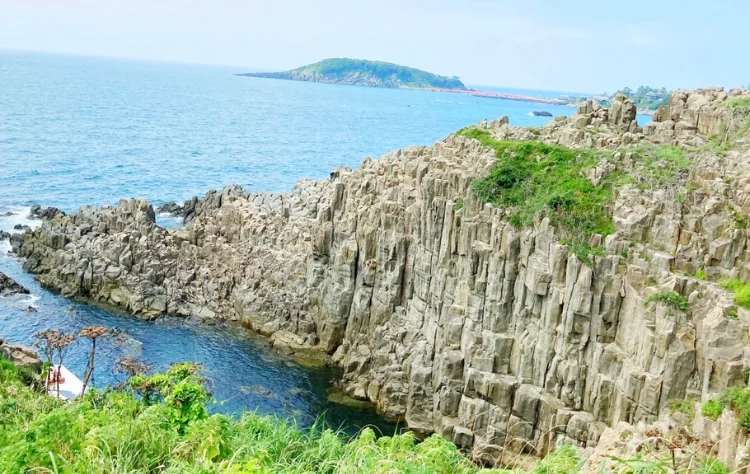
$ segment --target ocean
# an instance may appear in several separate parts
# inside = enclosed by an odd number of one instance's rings
[[[115,204],[120,198],[139,197],[158,203],[184,200],[230,184],[240,184],[251,190],[288,191],[300,177],[326,178],[331,170],[343,165],[355,167],[364,159],[410,145],[429,145],[468,125],[507,114],[514,125],[541,126],[550,119],[529,115],[534,110],[548,110],[554,115],[571,115],[573,108],[422,91],[382,89],[236,77],[244,69],[0,50],[0,217],[0,230],[10,231],[17,224],[39,224],[24,218],[33,202],[73,212],[83,205]],[[333,368],[303,366],[272,352],[265,341],[234,329],[193,324],[183,320],[141,321],[125,314],[66,299],[42,289],[8,253],[8,242],[0,242],[0,270],[31,289],[31,297],[0,298],[0,338],[29,345],[35,332],[50,326],[74,331],[92,323],[121,330],[120,343],[109,346],[95,380],[97,387],[119,383],[110,370],[117,357],[143,357],[158,369],[185,359],[201,361],[218,403],[212,409],[232,413],[247,409],[299,418],[304,425],[323,413],[332,425],[356,428],[369,423],[388,431],[396,428],[369,408],[340,405],[329,400],[337,374]],[[67,360],[74,371],[83,369],[83,347],[77,347]],[[508,92],[545,95],[514,89]]]

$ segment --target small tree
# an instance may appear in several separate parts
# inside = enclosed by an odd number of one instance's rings
[[[116,360],[113,370],[114,374],[120,374],[125,375],[128,380],[138,375],[143,375],[150,371],[153,368],[144,361],[134,358],[128,358],[130,357]],[[124,382],[121,383],[121,389],[125,386]]]
[[[58,360],[58,364],[56,376],[56,388],[57,396],[60,397],[60,386],[61,370],[64,359],[70,347],[77,337],[75,334],[67,334],[61,331],[59,332],[59,337],[58,337],[52,341],[53,348],[57,355]]]
[[[44,354],[46,361],[43,367],[44,381],[44,386],[46,387],[49,380],[49,369],[54,367],[54,357],[55,351],[54,342],[60,337],[61,331],[57,329],[46,329],[48,330],[41,331],[33,335],[35,342],[32,344]]]
[[[32,345],[42,351],[49,364],[53,364],[54,348],[52,341],[57,339],[60,334],[60,330],[56,329],[49,329],[38,332],[33,335],[35,341]]]
[[[37,333],[32,336],[36,339],[34,346],[41,349],[47,359],[47,363],[51,366],[57,365],[55,371],[56,390],[59,398],[60,392],[60,373],[64,358],[68,351],[71,345],[76,339],[76,335],[72,334],[67,334],[58,329],[48,329]],[[54,361],[56,355],[58,362]],[[47,373],[46,378],[50,379]]]
[[[87,326],[79,333],[79,337],[87,339],[91,342],[91,349],[84,374],[83,387],[81,395],[85,394],[89,382],[95,370],[95,361],[97,342],[98,340],[107,336],[108,332],[107,328],[96,326]]]

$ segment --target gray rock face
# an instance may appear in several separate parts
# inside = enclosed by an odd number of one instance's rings
[[[34,349],[21,345],[15,345],[8,343],[2,339],[0,339],[0,356],[14,364],[21,367],[28,367],[35,371],[39,371],[42,366],[42,361],[38,354]]]
[[[4,297],[11,296],[17,294],[29,294],[28,290],[0,271],[0,296]]]
[[[613,211],[616,233],[607,237],[593,236],[592,245],[603,249],[589,267],[576,257],[547,219],[520,231],[507,223],[504,210],[480,202],[470,189],[472,178],[485,175],[495,162],[495,154],[475,140],[453,135],[431,147],[414,147],[388,154],[379,160],[365,159],[358,170],[337,169],[327,181],[300,181],[290,194],[251,193],[233,186],[186,203],[186,228],[165,230],[155,225],[153,207],[146,201],[124,200],[117,207],[83,208],[77,214],[48,221],[13,244],[26,266],[44,284],[63,292],[116,304],[147,319],[163,314],[238,321],[268,336],[275,344],[326,351],[344,370],[343,386],[348,395],[373,401],[384,413],[403,418],[412,429],[439,433],[488,462],[496,462],[506,449],[544,453],[562,441],[592,446],[609,425],[655,420],[670,399],[707,396],[728,386],[744,384],[743,371],[750,366],[744,340],[750,325],[750,312],[733,304],[731,295],[714,282],[724,277],[750,277],[750,258],[747,231],[733,225],[732,212],[750,214],[750,157],[745,149],[720,158],[710,152],[695,154],[689,175],[664,188],[627,185],[619,190]],[[509,126],[506,118],[480,124],[498,139],[537,140],[574,147],[621,147],[649,139],[634,123],[634,107],[619,99],[617,109],[592,108],[571,119],[556,119],[536,131]],[[630,171],[642,166],[625,150],[587,173],[593,182],[616,169]],[[687,314],[645,300],[656,291],[677,291],[690,300]],[[684,129],[672,139],[688,143],[704,141],[696,129]],[[706,270],[708,282],[691,278],[697,270]],[[735,310],[737,319],[724,317]]]

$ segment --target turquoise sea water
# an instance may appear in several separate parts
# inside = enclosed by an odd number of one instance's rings
[[[571,114],[572,108],[473,97],[455,94],[331,85],[233,76],[242,69],[0,51],[0,186],[9,191],[0,196],[0,207],[38,203],[75,211],[80,205],[114,203],[121,197],[142,197],[158,202],[164,200],[181,201],[228,184],[241,184],[253,190],[281,191],[290,189],[299,177],[322,178],[339,165],[357,166],[365,156],[375,157],[410,144],[429,145],[466,125],[508,114],[513,125],[542,125],[549,119],[528,115],[533,110],[548,110],[554,114]]]
[[[14,216],[0,218],[0,230],[10,230],[17,223],[35,224],[23,218],[32,202],[73,212],[80,206],[110,204],[123,197],[143,197],[157,203],[171,200],[180,201],[235,182],[253,190],[286,191],[301,177],[322,178],[339,165],[356,166],[366,156],[374,157],[411,144],[428,145],[467,125],[507,114],[515,125],[543,125],[549,119],[528,115],[532,110],[548,110],[555,115],[575,112],[570,108],[429,92],[379,89],[259,79],[233,76],[242,69],[6,51],[0,51],[0,214],[15,212]],[[0,242],[0,269],[32,290],[32,297],[0,299],[0,337],[16,342],[31,343],[33,333],[51,326],[73,331],[91,323],[123,330],[121,344],[108,348],[94,384],[101,386],[118,382],[109,371],[115,358],[141,355],[159,369],[179,360],[199,360],[203,365],[219,404],[214,409],[231,413],[247,409],[296,416],[304,423],[324,412],[331,424],[357,427],[371,422],[389,430],[395,429],[370,410],[348,408],[328,402],[327,395],[338,374],[329,368],[305,368],[270,351],[264,341],[235,329],[197,325],[174,319],[147,323],[125,315],[68,300],[42,289],[7,252],[8,244]],[[83,347],[78,347],[68,358],[72,369],[81,373]],[[32,305],[37,312],[23,311]]]

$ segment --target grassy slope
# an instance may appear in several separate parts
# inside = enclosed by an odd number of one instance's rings
[[[477,468],[449,442],[436,435],[419,444],[410,433],[377,439],[372,430],[366,429],[353,439],[320,426],[301,430],[291,422],[248,412],[236,419],[220,415],[209,415],[205,407],[207,396],[200,377],[186,365],[174,366],[168,373],[133,377],[124,389],[94,393],[72,404],[61,403],[32,389],[24,383],[28,376],[0,358],[0,473],[37,472],[75,473],[432,473],[503,472]],[[574,450],[568,449],[547,461],[574,467],[578,463]],[[541,462],[535,472],[548,472]]]

